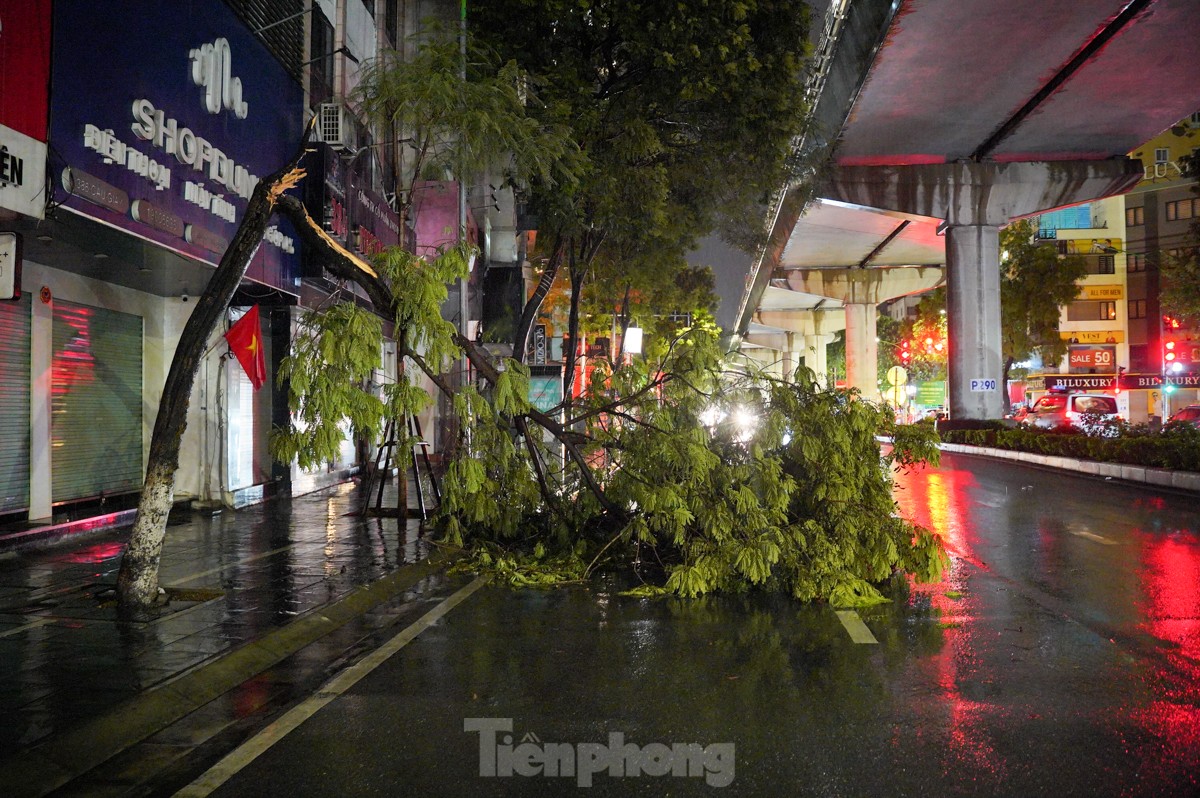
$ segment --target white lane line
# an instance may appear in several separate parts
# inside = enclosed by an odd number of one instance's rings
[[[855,610],[837,610],[836,613],[839,619],[849,634],[853,642],[860,644],[878,644],[877,640]]]
[[[1067,530],[1070,534],[1106,545],[1117,545],[1117,541],[1104,537],[1087,531]]]
[[[479,577],[453,594],[369,655],[332,678],[313,695],[286,713],[228,755],[194,781],[176,793],[174,798],[205,798],[272,746],[383,663],[487,582],[487,577]]]
[[[178,578],[163,578],[163,582],[170,585],[177,585],[182,584],[230,569],[242,564],[251,562],[290,550],[298,544],[293,544],[239,559],[217,567]]]

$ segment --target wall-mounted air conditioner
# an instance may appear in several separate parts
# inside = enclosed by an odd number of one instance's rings
[[[341,103],[322,103],[319,107],[319,114],[316,129],[316,133],[318,140],[340,151],[348,151],[353,149],[353,125],[348,110]]]

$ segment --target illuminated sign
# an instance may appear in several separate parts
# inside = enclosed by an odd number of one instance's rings
[[[1100,285],[1085,285],[1082,288],[1081,294],[1079,298],[1085,300],[1119,300],[1124,298],[1124,287],[1118,284]]]
[[[1102,369],[1108,371],[1115,371],[1115,347],[1109,346],[1070,346],[1069,351],[1069,365],[1071,369]]]
[[[56,102],[50,133],[52,145],[67,166],[53,198],[68,209],[210,264],[216,264],[235,232],[260,176],[275,172],[293,156],[304,127],[303,89],[225,4],[165,3],[154,0],[127,0],[120,14],[80,14],[68,3],[55,4],[51,83]],[[291,224],[281,219],[270,228],[247,271],[247,277],[295,293],[299,274],[299,247]]]

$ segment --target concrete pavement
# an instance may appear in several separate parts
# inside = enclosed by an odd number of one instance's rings
[[[53,547],[0,552],[0,712],[7,721],[0,726],[0,795],[38,796],[62,787],[211,702],[233,704],[217,714],[235,719],[263,709],[299,686],[319,683],[342,654],[371,629],[390,625],[423,595],[444,590],[446,557],[429,544],[416,521],[358,517],[360,491],[350,483],[309,495],[216,514],[186,513],[170,524],[162,557],[161,582],[173,599],[157,616],[136,623],[118,619],[113,590],[128,527],[68,536],[68,530],[49,530],[59,540]],[[285,683],[245,690],[246,682],[291,658]],[[321,649],[304,658],[297,654],[313,646]]]

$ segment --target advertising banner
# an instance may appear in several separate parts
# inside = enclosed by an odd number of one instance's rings
[[[1111,373],[1116,369],[1116,346],[1071,345],[1069,349],[1069,368],[1073,373],[1077,371],[1083,372],[1100,370]]]
[[[284,165],[297,148],[303,128],[303,94],[300,86],[223,3],[128,0],[116,8],[93,6],[84,14],[77,3],[56,3],[51,81],[56,106],[50,133],[51,143],[62,163],[51,176],[56,200],[69,209],[197,259],[216,264],[232,238],[257,181]],[[276,218],[246,274],[253,279],[295,293],[299,275],[297,238],[289,224]]]

